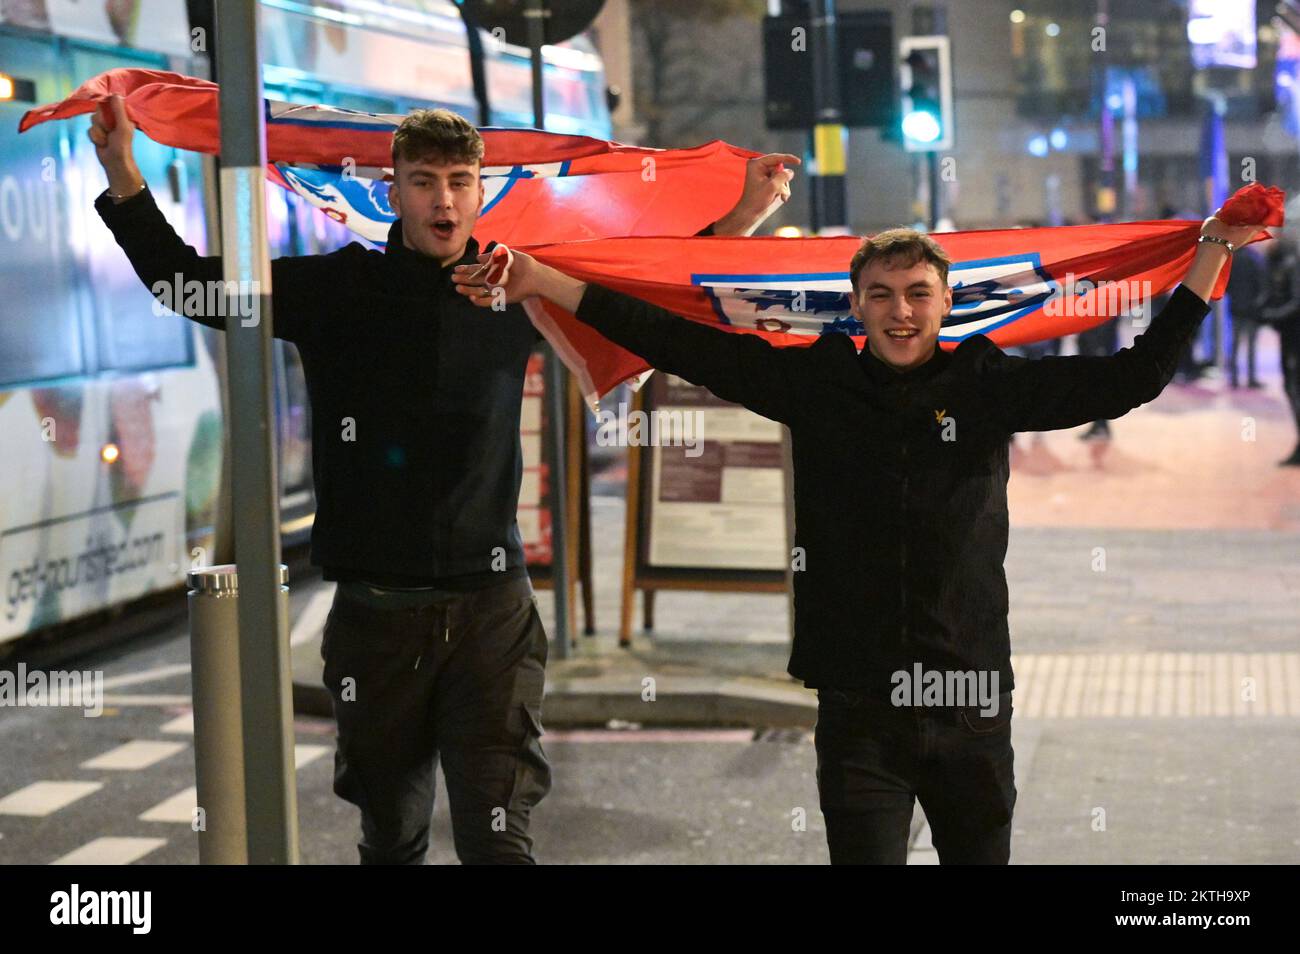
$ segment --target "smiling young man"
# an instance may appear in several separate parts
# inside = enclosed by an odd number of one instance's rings
[[[868,346],[859,353],[848,334],[825,334],[807,347],[776,348],[755,334],[733,333],[688,320],[598,285],[582,283],[517,252],[505,286],[510,302],[536,295],[548,298],[651,364],[789,427],[793,445],[796,540],[807,560],[794,579],[796,633],[788,671],[820,692],[816,740],[819,791],[832,863],[905,863],[914,799],[920,798],[942,863],[1008,863],[1015,792],[1010,734],[1012,681],[1006,584],[1008,437],[1016,431],[1066,428],[1120,415],[1155,398],[1170,380],[1180,353],[1208,311],[1207,299],[1232,246],[1247,242],[1257,228],[1231,228],[1211,217],[1185,280],[1134,345],[1110,357],[1008,357],[983,335],[970,336],[951,352],[937,347],[941,323],[952,307],[947,255],[933,239],[907,228],[883,232],[865,241],[850,262],[852,312],[866,328]],[[460,292],[478,303],[491,301],[481,267],[461,266],[455,273]]]
[[[485,146],[477,130],[458,114],[439,109],[412,112],[394,132],[391,205],[396,215],[384,253],[354,243],[327,255],[278,258],[272,262],[273,334],[298,346],[312,407],[313,466],[317,507],[310,557],[338,587],[323,637],[324,680],[333,696],[338,728],[334,791],[361,809],[361,862],[421,864],[427,852],[437,763],[444,767],[456,854],[465,863],[532,863],[529,811],[550,790],[550,768],[539,742],[547,639],[535,605],[516,519],[522,471],[520,416],[526,363],[540,338],[519,306],[508,307],[490,322],[452,288],[451,266],[476,260],[479,248],[473,234],[485,200],[479,168]],[[154,291],[175,281],[221,282],[221,259],[200,256],[180,239],[158,210],[132,158],[133,125],[117,97],[89,130],[110,185],[95,205],[143,282]],[[761,221],[775,198],[787,196],[790,171],[777,168],[795,157],[769,156],[749,161],[740,202],[713,230],[738,235]],[[223,331],[225,318],[198,310],[186,316]]]

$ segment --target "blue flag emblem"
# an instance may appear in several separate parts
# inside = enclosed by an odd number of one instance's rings
[[[833,333],[864,334],[862,324],[851,314],[850,301],[851,286],[847,272],[784,274],[694,274],[690,280],[705,291],[721,323],[757,330],[810,335]],[[1006,325],[1039,310],[1046,301],[1060,293],[1060,285],[1041,268],[1037,253],[952,263],[948,279],[953,292],[953,307],[941,326],[940,340],[956,341]]]

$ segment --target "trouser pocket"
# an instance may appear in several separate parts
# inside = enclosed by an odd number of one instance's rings
[[[543,732],[539,709],[528,705],[520,705],[524,728],[524,737],[518,750],[513,787],[509,801],[510,810],[527,812],[549,793],[552,783],[551,768],[541,743]]]

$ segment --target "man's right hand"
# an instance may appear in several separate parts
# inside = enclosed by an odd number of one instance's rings
[[[110,193],[129,197],[140,191],[145,183],[134,160],[132,141],[136,126],[127,116],[124,99],[115,93],[93,116],[88,136],[96,148],[96,156],[107,174]]]
[[[571,312],[575,312],[587,287],[584,283],[541,263],[526,253],[511,250],[511,262],[504,276],[496,277],[493,256],[500,251],[495,250],[477,256],[478,265],[459,265],[453,271],[453,281],[458,292],[480,307],[492,307],[497,300],[512,304],[534,296],[546,298]]]

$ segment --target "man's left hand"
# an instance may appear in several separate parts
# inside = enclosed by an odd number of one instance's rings
[[[721,236],[748,236],[781,204],[788,200],[791,194],[790,183],[795,173],[788,166],[801,164],[801,158],[790,154],[768,154],[748,160],[745,171],[745,179],[741,197],[735,207],[714,225],[714,234]]]
[[[1204,220],[1201,230],[1201,234],[1223,239],[1232,243],[1237,248],[1241,248],[1266,228],[1262,225],[1248,225],[1234,226],[1224,223],[1216,214]]]

